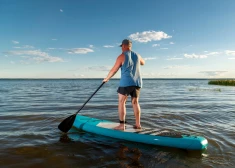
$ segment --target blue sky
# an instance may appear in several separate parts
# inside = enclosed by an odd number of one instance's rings
[[[117,56],[122,52],[118,46],[124,38],[130,38],[133,42],[133,51],[137,52],[147,61],[141,70],[144,78],[231,78],[235,77],[235,18],[235,0],[196,0],[192,1],[186,0],[148,0],[144,1],[136,0],[121,0],[117,1],[103,0],[42,0],[38,1],[26,0],[0,0],[0,78],[104,78],[115,62]],[[120,72],[115,75],[116,78],[120,77]]]

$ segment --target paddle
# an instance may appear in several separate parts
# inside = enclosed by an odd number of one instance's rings
[[[74,114],[63,120],[58,126],[58,127],[62,132],[67,133],[71,128],[72,127],[75,120],[76,116],[82,109],[86,104],[95,94],[103,85],[105,82],[103,82],[97,89],[88,99],[78,111]]]

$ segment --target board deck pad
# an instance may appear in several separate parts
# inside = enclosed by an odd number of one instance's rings
[[[164,136],[173,137],[178,138],[176,137],[180,138],[183,136],[181,135],[185,135],[189,136],[189,134],[187,134],[170,130],[164,129],[159,129],[147,128],[143,127],[140,129],[134,129],[133,125],[125,124],[125,130],[120,130],[120,131],[136,133],[141,134],[151,135]],[[113,129],[119,125],[119,123],[113,123],[101,122],[96,126],[108,129]]]

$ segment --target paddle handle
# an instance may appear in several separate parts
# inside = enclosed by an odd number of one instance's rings
[[[96,90],[88,99],[76,113],[76,114],[80,113],[78,112],[83,109],[83,108],[87,103],[96,93],[104,84],[106,82],[103,82]]]

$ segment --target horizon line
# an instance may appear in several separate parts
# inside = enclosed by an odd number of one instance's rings
[[[95,80],[93,79],[97,80],[101,80],[105,78],[0,78],[0,80],[53,80],[51,79],[56,80]],[[220,80],[231,79],[229,80],[234,79],[235,81],[235,78],[141,78],[144,80],[149,80],[154,79],[152,80],[156,79],[155,80],[157,79],[162,80],[186,80],[184,79],[193,80],[218,80],[222,79]],[[112,78],[109,80],[120,80],[120,78]]]

